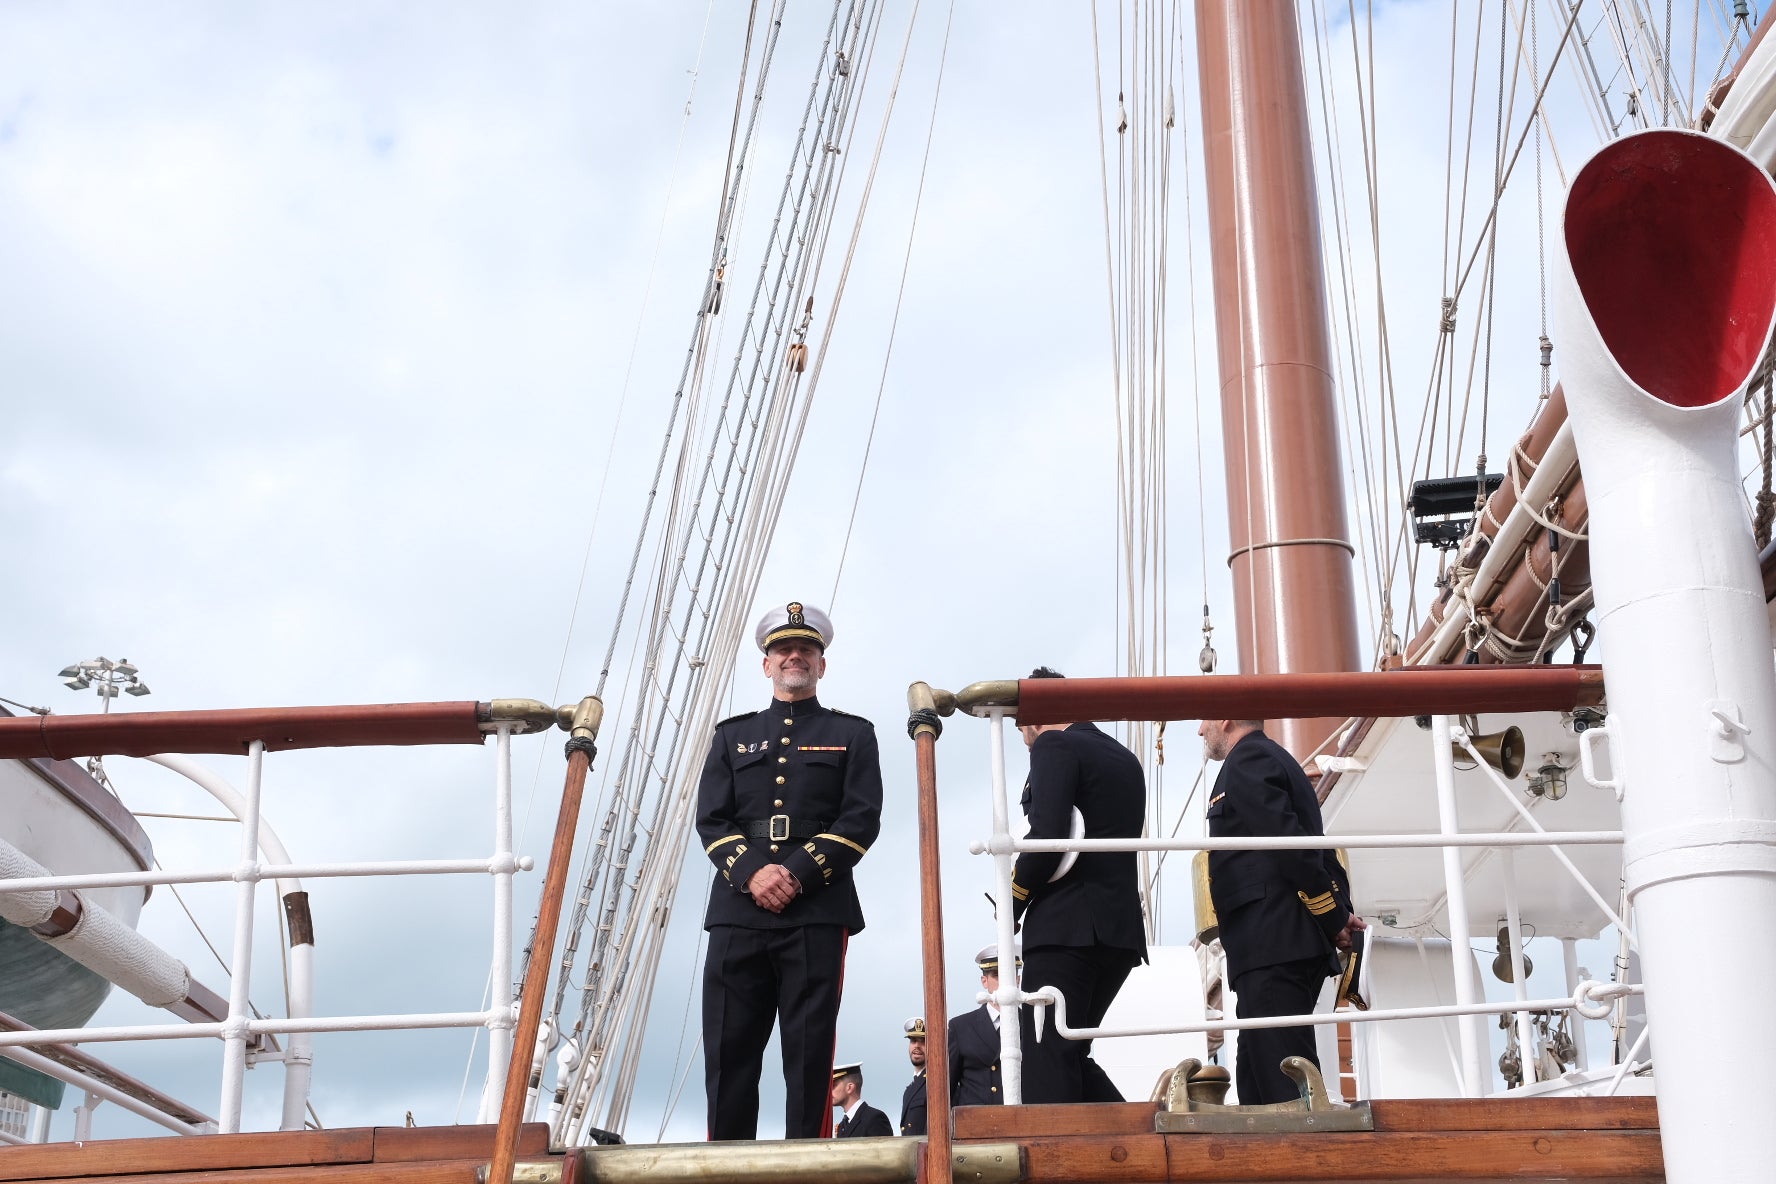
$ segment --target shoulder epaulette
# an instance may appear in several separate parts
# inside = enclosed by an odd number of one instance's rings
[[[750,719],[756,716],[757,712],[744,712],[719,721],[715,726],[717,728],[723,727],[729,724],[738,722]]]
[[[866,718],[856,714],[834,708],[827,708],[832,714],[858,720],[873,727],[873,723]]]

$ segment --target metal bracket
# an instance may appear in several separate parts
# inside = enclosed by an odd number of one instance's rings
[[[1751,728],[1744,722],[1740,705],[1728,700],[1711,700],[1705,705],[1710,717],[1707,727],[1711,760],[1727,765],[1745,760],[1746,752],[1743,738],[1751,733]]]
[[[958,1184],[1014,1184],[1025,1176],[1022,1151],[1017,1143],[1000,1144],[970,1144],[954,1146],[952,1153],[952,1180]]]
[[[1282,1072],[1296,1082],[1302,1096],[1296,1101],[1259,1105],[1224,1105],[1190,1096],[1189,1086],[1204,1068],[1194,1059],[1186,1059],[1172,1071],[1164,1108],[1156,1113],[1155,1128],[1158,1133],[1255,1134],[1374,1131],[1373,1117],[1367,1101],[1348,1106],[1333,1104],[1317,1066],[1302,1057],[1287,1057],[1281,1063]],[[1219,1081],[1211,1088],[1223,1092],[1226,1086]]]

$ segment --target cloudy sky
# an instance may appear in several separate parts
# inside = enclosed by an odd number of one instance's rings
[[[740,4],[47,4],[11,0],[0,4],[0,465],[10,564],[0,695],[64,712],[91,709],[52,677],[66,663],[100,654],[135,660],[155,693],[132,710],[527,696],[568,702],[594,688],[704,280],[746,24]],[[912,754],[901,727],[908,681],[954,687],[1047,663],[1080,675],[1117,669],[1116,445],[1097,129],[1115,110],[1094,92],[1092,12],[1083,5],[957,6],[892,359],[887,355],[949,11],[919,5],[882,164],[838,321],[823,320],[850,217],[839,222],[813,340],[830,350],[757,603],[837,601],[826,701],[877,721],[888,788],[883,836],[858,874],[869,927],[853,941],[839,1053],[868,1065],[874,1102],[895,1111],[904,1068],[900,1021],[918,1011]],[[1447,86],[1448,9],[1440,3],[1379,4],[1373,35],[1384,245],[1403,433],[1417,430],[1442,284]],[[1179,76],[1169,341],[1167,669],[1194,670],[1203,588],[1221,624],[1231,625],[1203,226],[1193,76]],[[491,841],[492,750],[289,755],[269,766],[266,814],[298,860],[478,855]],[[324,1012],[476,1008],[487,972],[486,883],[312,883]],[[475,1110],[468,1033],[321,1038],[313,1101],[327,1125],[455,1120]],[[689,864],[628,1135],[695,1137],[703,1129],[692,992],[705,863]],[[941,747],[951,1010],[970,1005],[969,953],[991,938],[987,864],[965,848],[988,830],[986,726],[957,723]],[[1497,467],[1537,393],[1534,188],[1502,214],[1512,296],[1501,297],[1488,442]],[[790,3],[750,195],[750,218],[763,220],[780,179],[829,6]],[[105,1051],[203,1108],[215,1107],[216,1048],[189,1042]],[[555,739],[519,742],[520,848],[544,856],[563,765]],[[158,819],[149,828],[166,866],[217,866],[233,856],[235,833],[218,823]],[[890,6],[851,152],[870,154],[913,6]],[[204,796],[137,762],[116,761],[112,777],[136,809],[214,814]],[[141,924],[220,990],[224,974],[163,888]],[[1474,186],[1489,170],[1498,55],[1483,59]],[[249,1079],[248,1126],[274,1125],[282,1071],[266,1067]],[[1174,736],[1166,786],[1175,810],[1201,764],[1193,735]],[[225,956],[230,889],[184,891]],[[282,1008],[268,906],[255,1002]],[[1596,138],[1581,115],[1556,132],[1568,176]],[[744,711],[769,692],[744,649],[729,702]],[[1107,92],[1116,87],[1117,14],[1106,5],[1097,26]],[[1360,188],[1347,194],[1360,269],[1372,266]],[[1327,54],[1349,87],[1350,33],[1337,13]],[[1373,301],[1353,313],[1374,386]],[[154,1022],[133,1000],[112,1000],[98,1022]],[[1361,179],[1359,126],[1339,126],[1348,176]],[[1189,906],[1178,896],[1162,937],[1185,940]],[[1193,252],[1200,362],[1188,318]],[[689,1067],[692,1083],[668,1120],[668,1096]],[[142,1130],[128,1117],[101,1112],[112,1134]],[[768,1071],[764,1130],[781,1122]],[[244,784],[244,761],[214,758],[216,769]],[[1445,472],[1472,469],[1471,437]],[[1560,188],[1550,152],[1544,200]]]

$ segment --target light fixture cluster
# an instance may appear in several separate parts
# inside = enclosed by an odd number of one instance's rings
[[[61,670],[58,677],[64,678],[64,685],[73,690],[83,690],[93,687],[108,709],[110,701],[121,691],[135,697],[145,696],[151,693],[150,689],[139,677],[139,669],[126,659],[115,662],[103,656],[69,665]]]

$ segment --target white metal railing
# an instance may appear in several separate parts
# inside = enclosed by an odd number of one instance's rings
[[[1581,873],[1562,847],[1622,844],[1621,830],[1549,832],[1517,798],[1507,782],[1477,752],[1468,733],[1445,715],[1431,716],[1430,740],[1435,754],[1439,833],[1226,838],[1027,839],[1011,835],[1004,751],[1004,722],[1014,709],[995,707],[983,712],[991,724],[993,830],[990,839],[970,842],[970,853],[993,855],[1000,907],[996,915],[1002,964],[1015,947],[1011,882],[1015,857],[1022,852],[1230,851],[1442,848],[1456,1003],[1451,1005],[1240,1019],[1213,1017],[1201,1022],[1139,1028],[1074,1028],[1066,1022],[1064,999],[1051,986],[1023,992],[1013,976],[1002,976],[997,990],[976,996],[999,1006],[1003,1095],[1007,1104],[1021,1103],[1021,1005],[1033,1006],[1036,1038],[1041,1039],[1051,1007],[1055,1034],[1068,1040],[1235,1031],[1246,1029],[1423,1019],[1456,1019],[1460,1046],[1458,1071],[1465,1097],[1482,1093],[1484,1034],[1477,1021],[1487,1015],[1514,1015],[1525,1085],[1536,1078],[1532,1013],[1570,1011],[1586,1019],[1605,1019],[1621,999],[1642,994],[1642,986],[1580,980],[1572,941],[1563,944],[1570,997],[1528,1000],[1521,919],[1510,865],[1505,866],[1506,918],[1514,976],[1514,999],[1501,1004],[1476,1000],[1471,973],[1472,946],[1460,849],[1500,848],[1508,862],[1515,848],[1547,848],[1632,946],[1633,931]],[[1453,748],[1461,745],[1532,830],[1462,833],[1455,808]],[[1639,1047],[1627,1056],[1611,1090],[1618,1087]]]
[[[514,874],[534,868],[534,860],[514,856],[511,786],[511,723],[496,723],[495,850],[490,858],[294,864],[261,862],[261,810],[263,794],[264,744],[254,740],[249,749],[249,779],[238,813],[243,824],[240,859],[234,866],[191,871],[153,871],[41,876],[0,880],[0,893],[153,884],[236,883],[234,941],[227,1017],[218,1022],[0,1031],[0,1054],[74,1083],[87,1092],[89,1106],[106,1099],[180,1133],[193,1134],[212,1128],[228,1134],[240,1130],[245,1073],[249,1060],[280,1059],[288,1053],[254,1055],[250,1047],[257,1036],[486,1026],[490,1034],[490,1056],[484,1099],[499,1099],[508,1066],[513,1025],[512,964]],[[494,878],[490,1005],[474,1011],[316,1017],[255,1018],[249,1004],[254,916],[258,885],[265,880],[372,876],[478,874]],[[221,1038],[224,1044],[218,1121],[214,1124],[185,1122],[154,1105],[28,1051],[32,1046],[148,1040]],[[296,1123],[306,1105],[306,1074],[301,1074]],[[286,1097],[285,1125],[293,1108]]]

